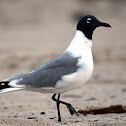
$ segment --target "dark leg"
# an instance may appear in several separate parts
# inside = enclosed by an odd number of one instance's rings
[[[71,104],[58,100],[57,101],[55,97],[56,95],[55,93],[52,97],[53,100],[55,101],[63,104],[66,105],[71,115],[76,114],[78,117],[79,115],[77,111],[76,113],[76,111],[72,106]]]
[[[56,95],[55,93],[52,97],[53,100],[56,101],[58,114],[58,121],[60,122],[61,121],[60,108],[59,109],[60,102],[58,102],[60,98],[60,94],[58,94],[58,96],[57,100],[55,99],[54,99]]]
[[[58,121],[60,122],[61,121],[60,108],[59,109],[60,102],[58,102],[60,98],[60,94],[58,94],[58,98],[56,104],[57,102],[57,106],[58,116]]]

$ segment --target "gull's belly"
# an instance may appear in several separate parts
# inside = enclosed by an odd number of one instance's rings
[[[54,87],[59,90],[60,89],[64,92],[68,90],[71,90],[76,88],[84,84],[90,77],[92,73],[93,69],[93,63],[92,56],[91,58],[86,60],[86,61],[82,59],[80,60],[78,64],[80,64],[81,67],[74,73],[72,73],[68,75],[63,76],[61,80],[57,82],[56,86]]]

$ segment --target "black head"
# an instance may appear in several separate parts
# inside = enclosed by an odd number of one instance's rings
[[[88,39],[92,39],[92,36],[93,32],[97,27],[102,26],[107,27],[111,27],[109,24],[101,22],[95,17],[91,15],[87,15],[85,16],[78,22],[77,26],[77,30],[79,30],[83,32]]]

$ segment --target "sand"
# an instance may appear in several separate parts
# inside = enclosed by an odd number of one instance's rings
[[[52,94],[43,94],[35,93],[24,91],[20,91],[16,92],[8,93],[1,95],[0,114],[0,125],[3,126],[34,126],[45,125],[43,126],[50,125],[50,126],[54,125],[58,126],[59,125],[68,125],[73,126],[77,125],[82,126],[113,126],[125,126],[126,124],[126,113],[118,114],[103,114],[95,115],[89,114],[86,116],[80,114],[79,116],[71,116],[68,111],[66,107],[67,106],[62,105],[60,106],[62,119],[62,121],[60,124],[57,120],[57,111],[56,107],[55,102],[51,100],[51,98]],[[76,110],[93,106],[106,106],[118,104],[122,104],[125,105],[126,88],[125,84],[108,84],[102,83],[100,84],[88,84],[86,85],[82,88],[67,92],[61,95],[61,99],[67,102],[69,102],[74,106]],[[41,114],[39,113],[43,112],[46,114]]]

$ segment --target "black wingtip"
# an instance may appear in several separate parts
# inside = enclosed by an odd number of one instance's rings
[[[0,82],[0,90],[4,89],[9,88],[12,86],[8,85],[9,81],[2,81],[4,82]]]

